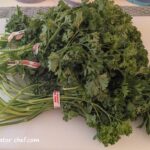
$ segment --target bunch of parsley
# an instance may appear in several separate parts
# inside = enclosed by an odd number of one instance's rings
[[[121,135],[129,135],[132,131],[130,122],[140,117],[144,119],[141,126],[145,125],[147,133],[150,133],[150,70],[148,63],[147,51],[145,49],[141,40],[141,35],[137,28],[132,25],[131,16],[123,12],[120,7],[107,0],[96,0],[92,3],[82,2],[80,7],[71,8],[62,1],[60,1],[57,7],[51,8],[45,13],[40,13],[36,16],[32,17],[25,16],[18,7],[17,12],[9,21],[6,27],[7,33],[18,30],[25,30],[25,36],[19,41],[14,40],[10,43],[6,42],[6,34],[1,41],[1,46],[5,48],[1,50],[0,71],[1,90],[10,97],[10,101],[6,103],[1,97],[0,104],[1,110],[0,125],[4,125],[16,123],[29,120],[35,117],[43,111],[53,108],[52,99],[52,91],[59,90],[61,94],[61,105],[64,115],[64,119],[67,120],[77,116],[82,116],[90,127],[95,128],[97,132],[95,137],[106,145],[113,144],[120,139]],[[7,64],[9,60],[16,60],[26,59],[40,62],[41,67],[37,69],[33,69],[18,65],[11,67]],[[7,76],[20,74],[26,82],[25,85],[9,79]],[[38,54],[33,54],[32,46],[36,43],[40,43],[40,48]],[[9,49],[14,46],[16,49]]]

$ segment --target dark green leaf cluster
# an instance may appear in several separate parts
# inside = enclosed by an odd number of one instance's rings
[[[7,25],[6,26],[6,30],[5,28],[6,32],[11,32],[9,33],[16,31],[22,30],[26,28],[28,25],[30,21],[30,18],[28,16],[24,15],[20,8],[18,6],[15,13],[15,14],[11,16],[11,17],[8,21]]]

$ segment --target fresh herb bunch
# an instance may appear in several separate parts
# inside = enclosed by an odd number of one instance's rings
[[[25,16],[17,7],[17,12],[7,24],[6,29],[7,33],[21,30],[25,31],[23,38],[19,41],[15,39],[8,43],[6,34],[0,41],[0,46],[5,48],[1,49],[0,72],[1,90],[11,99],[6,103],[1,97],[0,104],[1,108],[0,125],[6,125],[29,120],[35,117],[42,112],[53,108],[52,93],[55,90],[59,90],[61,94],[61,106],[64,113],[64,119],[68,120],[76,116],[82,116],[89,126],[97,130],[95,137],[106,145],[113,144],[120,139],[120,135],[129,135],[132,131],[130,121],[135,120],[140,117],[144,119],[141,126],[145,125],[147,133],[150,134],[150,70],[148,63],[147,51],[145,49],[141,40],[141,34],[132,24],[130,16],[122,11],[119,6],[113,4],[113,2],[106,0],[96,0],[92,3],[83,2],[80,7],[71,8],[62,1],[59,2],[58,6],[51,8],[45,13],[40,13],[36,16],[32,17]],[[39,62],[41,64],[40,68],[35,69],[25,66],[16,64],[11,67],[8,62],[11,60],[27,60]],[[10,80],[9,76],[20,75],[26,83],[18,83],[16,79]],[[35,43],[41,43],[37,54],[33,53],[32,48]]]

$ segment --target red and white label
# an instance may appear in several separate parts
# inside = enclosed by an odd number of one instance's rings
[[[32,49],[34,54],[37,55],[40,47],[40,43],[36,43],[33,47]]]
[[[32,61],[26,60],[22,60],[21,63],[22,65],[27,66],[31,68],[35,68],[35,69],[40,67],[42,65],[40,63]]]
[[[53,94],[53,102],[54,108],[60,108],[60,92],[58,91],[54,91]]]
[[[24,34],[24,30],[20,30],[22,31],[12,32],[8,37],[8,42],[10,42],[15,38],[17,40],[21,40],[23,38]]]
[[[8,61],[8,65],[11,66],[21,65],[26,66],[31,68],[35,68],[36,69],[40,67],[42,65],[38,62],[37,62],[26,60],[17,60],[13,61]]]

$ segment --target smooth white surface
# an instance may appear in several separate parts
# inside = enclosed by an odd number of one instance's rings
[[[133,17],[133,23],[136,27],[137,25],[138,30],[141,32],[142,36],[143,43],[145,47],[148,51],[148,56],[150,61],[150,16],[148,17],[144,16],[142,17]]]
[[[33,120],[32,121],[15,125],[3,127],[0,127],[0,140],[3,138],[12,139],[11,142],[0,142],[0,150],[150,150],[150,137],[145,133],[144,129],[139,129],[135,127],[139,124],[137,123],[133,123],[133,133],[128,137],[122,137],[120,141],[114,145],[106,148],[102,144],[97,141],[92,139],[95,133],[95,130],[88,127],[85,123],[83,119],[79,117],[72,120],[66,123],[62,119],[62,115],[61,110],[52,110],[54,111],[49,111],[42,114]],[[145,46],[150,52],[150,44],[149,39],[150,31],[149,26],[150,28],[150,17],[134,17],[133,22],[138,28],[142,33],[142,38]],[[39,142],[31,143],[24,142],[22,143],[14,143],[13,141],[17,138],[22,139],[26,137],[27,138],[32,138],[39,139]],[[5,20],[0,18],[0,29],[4,29]]]
[[[5,29],[6,19],[4,18],[0,18],[0,34],[4,33]]]

